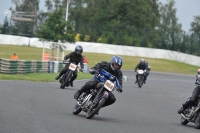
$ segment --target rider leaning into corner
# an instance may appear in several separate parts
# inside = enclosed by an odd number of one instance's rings
[[[145,71],[146,69],[146,72],[144,74],[144,84],[146,80],[146,79],[148,75],[147,76],[148,72],[147,69],[148,71],[148,67],[144,59],[141,59],[139,64],[137,64],[137,66],[135,68],[135,73],[137,70],[138,69]],[[136,74],[136,79],[135,83],[139,82],[138,81],[138,74]]]
[[[77,66],[80,62],[81,68],[80,72],[81,71],[82,73],[83,69],[83,58],[82,54],[83,50],[82,46],[79,45],[75,47],[75,51],[73,52],[72,52],[64,57],[64,60],[70,59],[69,60],[70,63],[75,63]],[[55,79],[58,80],[61,76],[67,72],[69,64],[66,64],[62,71],[60,73]],[[69,84],[72,88],[73,86],[73,81],[77,78],[78,74],[77,75],[77,70],[75,71],[74,72]]]
[[[103,69],[113,75],[118,79],[120,87],[121,88],[117,89],[118,92],[122,92],[123,91],[122,88],[122,79],[123,75],[121,70],[120,70],[123,64],[122,58],[119,56],[114,56],[112,57],[110,62],[103,61],[98,63],[93,67],[89,69],[89,73],[92,74],[97,74],[100,72],[97,70]],[[98,85],[99,82],[93,79],[89,81],[83,86],[82,87],[82,88],[75,93],[74,98],[77,100],[81,94],[82,92],[86,92],[89,89],[95,88],[95,87],[99,88],[101,87],[99,83]],[[107,101],[106,102],[103,107],[113,104],[116,100],[116,99],[113,93],[111,92],[107,92],[109,93],[109,97]]]
[[[182,107],[178,110],[178,114],[184,113],[184,109],[185,111],[189,106],[193,106],[197,100],[200,94],[200,85],[199,87],[200,83],[200,69],[198,69],[197,72],[195,84],[198,85],[196,87],[193,91],[192,95],[183,105],[182,103]]]

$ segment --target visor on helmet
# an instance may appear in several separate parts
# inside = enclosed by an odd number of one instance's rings
[[[78,54],[81,54],[82,52],[82,50],[76,50],[77,55]]]
[[[113,67],[115,70],[119,70],[121,66],[119,64],[115,63],[113,63]]]

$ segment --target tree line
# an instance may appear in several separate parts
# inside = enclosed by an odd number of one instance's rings
[[[178,18],[176,16],[177,9],[175,7],[175,0],[169,0],[165,5],[157,0],[86,0],[70,0],[68,22],[63,26],[65,27],[69,27],[70,31],[70,36],[64,38],[71,42],[79,41],[96,42],[109,44],[133,46],[155,48],[173,50],[191,54],[200,55],[200,16],[194,16],[194,19],[191,23],[190,31],[183,31],[181,23],[178,22]],[[46,26],[54,21],[48,22],[50,14],[60,11],[60,16],[57,15],[60,24],[65,21],[66,5],[68,0],[45,0],[46,11],[39,9],[39,0],[11,0],[15,5],[15,9],[10,9],[14,12],[16,11],[37,12],[37,17],[35,23],[31,23],[16,21],[12,21],[12,27],[6,19],[4,23],[1,27],[1,33],[7,33],[27,35],[34,34],[31,36],[36,36],[40,32],[40,36],[46,33],[40,31],[44,30],[44,24],[49,31],[58,34],[58,28],[64,28],[62,26],[56,27]],[[60,33],[66,33],[68,30],[60,30]],[[55,17],[53,26],[57,23]],[[59,39],[51,39],[55,41]]]

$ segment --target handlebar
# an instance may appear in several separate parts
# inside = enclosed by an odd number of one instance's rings
[[[63,60],[63,64],[69,64],[70,62]]]
[[[141,70],[143,69],[139,69],[134,71],[137,72],[139,71],[137,70]],[[145,70],[142,71],[147,72],[146,68]]]
[[[74,62],[70,62],[65,60],[63,60],[63,64],[69,64],[71,63],[76,64]],[[77,69],[81,70],[81,69],[77,64]]]

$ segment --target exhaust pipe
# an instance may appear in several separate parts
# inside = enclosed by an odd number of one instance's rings
[[[181,116],[185,119],[189,120],[191,118],[186,117],[185,115],[181,113]]]

